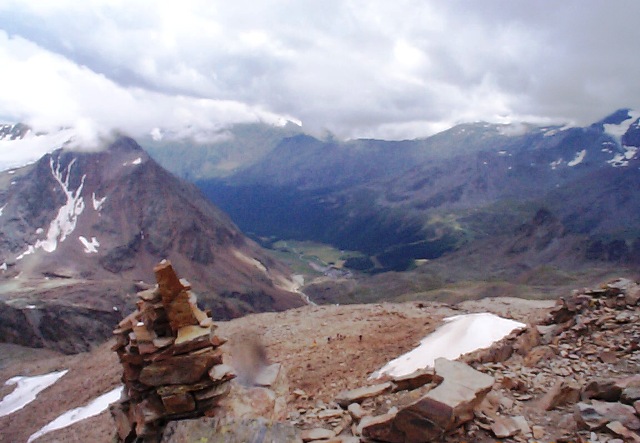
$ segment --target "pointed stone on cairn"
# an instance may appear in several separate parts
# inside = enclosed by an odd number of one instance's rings
[[[117,426],[120,442],[138,441],[158,442],[167,421],[179,419],[200,417],[208,414],[229,391],[229,381],[235,377],[230,367],[222,363],[222,353],[218,348],[226,341],[214,334],[216,327],[208,314],[198,308],[196,299],[187,280],[178,278],[169,261],[164,260],[154,268],[157,282],[156,287],[138,293],[137,310],[122,320],[114,331],[116,342],[112,349],[116,352],[123,367],[122,380],[125,386],[121,400],[110,407]]]

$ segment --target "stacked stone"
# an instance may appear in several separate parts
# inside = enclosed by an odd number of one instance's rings
[[[195,295],[191,292],[189,283],[178,278],[170,263],[165,260],[153,269],[158,283],[155,288],[138,293],[137,310],[122,320],[114,331],[116,343],[112,349],[117,352],[123,368],[122,380],[125,386],[120,402],[111,406],[111,411],[116,421],[120,441],[134,441],[157,442],[167,421],[212,415],[212,410],[230,390],[229,381],[235,377],[231,368],[223,363],[222,353],[219,347],[226,341],[215,335],[215,325],[207,313],[198,308]]]

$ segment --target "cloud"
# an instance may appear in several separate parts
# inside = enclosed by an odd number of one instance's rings
[[[0,114],[6,118],[28,122],[37,130],[52,131],[65,127],[73,127],[83,143],[95,144],[100,136],[106,136],[114,129],[135,135],[148,134],[155,127],[161,127],[167,131],[187,136],[196,133],[201,137],[209,132],[213,135],[229,124],[239,122],[261,121],[276,124],[283,116],[234,100],[218,100],[157,92],[139,87],[121,85],[102,74],[97,73],[62,56],[48,51],[20,37],[10,37],[0,30],[0,64],[4,67],[0,72],[0,84],[5,85],[0,96]]]
[[[52,124],[74,125],[76,121],[90,122],[97,128],[119,128],[137,135],[157,127],[176,132],[214,132],[235,121],[277,120],[281,117],[301,119],[306,129],[318,133],[328,130],[341,137],[407,138],[426,135],[460,121],[480,120],[497,121],[514,120],[591,122],[620,107],[640,107],[640,63],[634,56],[640,31],[634,22],[640,11],[640,3],[634,0],[611,2],[588,0],[517,2],[487,0],[482,2],[402,0],[392,2],[361,0],[310,2],[275,0],[261,2],[192,0],[181,1],[63,0],[52,2],[5,0],[0,7],[0,53],[1,71],[0,116]]]

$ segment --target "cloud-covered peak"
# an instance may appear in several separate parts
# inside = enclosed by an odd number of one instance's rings
[[[570,121],[586,124],[621,106],[640,107],[640,88],[636,82],[640,69],[633,57],[640,32],[634,22],[640,10],[638,1],[507,2],[492,0],[481,2],[405,0],[391,3],[379,1],[267,2],[186,0],[178,3],[169,0],[128,2],[100,0],[47,2],[7,0],[0,5],[1,117],[44,127],[93,126],[98,132],[117,128],[133,135],[148,134],[156,127],[175,133],[194,132],[214,135],[230,123],[260,121],[275,124],[282,119],[303,121],[305,129],[317,134],[328,130],[340,137],[410,138],[427,135],[461,121]]]

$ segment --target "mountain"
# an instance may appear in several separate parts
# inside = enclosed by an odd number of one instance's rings
[[[224,213],[214,206],[192,185],[175,177],[157,164],[132,138],[119,137],[100,152],[83,152],[60,148],[27,166],[0,172],[0,291],[3,302],[0,306],[0,335],[6,341],[35,345],[49,345],[70,351],[89,346],[92,341],[106,338],[118,318],[131,309],[132,300],[126,294],[152,280],[152,268],[161,260],[168,259],[189,281],[204,307],[212,310],[214,318],[231,318],[250,312],[281,310],[304,304],[287,268],[267,254],[254,242],[246,238]],[[78,333],[83,339],[64,337],[55,325],[72,319],[83,324]],[[16,326],[31,325],[23,332],[16,332]]]
[[[307,135],[299,135],[285,139],[258,162],[228,177],[196,181],[206,196],[226,211],[242,229],[258,238],[312,240],[331,244],[341,249],[358,251],[372,258],[372,271],[403,270],[412,267],[415,259],[432,259],[464,249],[475,242],[488,237],[507,236],[513,240],[524,224],[530,223],[540,209],[549,210],[564,228],[561,240],[572,239],[564,245],[586,260],[594,256],[583,252],[588,245],[598,241],[624,243],[630,252],[619,255],[632,259],[635,240],[640,233],[636,216],[640,198],[635,191],[639,177],[638,147],[640,143],[639,114],[624,108],[587,127],[538,126],[529,124],[500,125],[485,123],[462,124],[426,139],[391,142],[377,140],[321,141]]]

